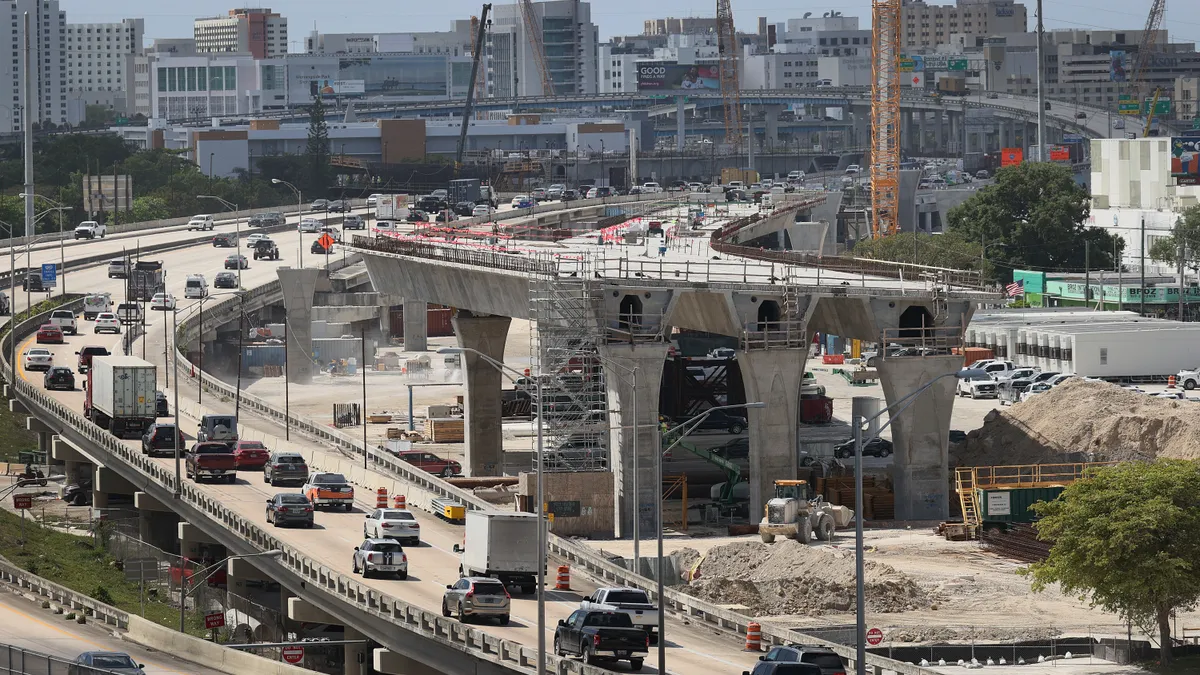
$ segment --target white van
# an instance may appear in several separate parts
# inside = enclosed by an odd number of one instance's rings
[[[208,285],[204,275],[187,275],[185,283],[184,298],[189,299],[200,299],[205,298],[208,294]]]
[[[113,305],[110,292],[88,294],[85,298],[83,308],[84,319],[89,321],[94,320],[99,313],[107,312],[111,312]]]
[[[187,224],[187,231],[198,230],[213,230],[215,225],[214,217],[210,214],[200,214],[192,217]]]

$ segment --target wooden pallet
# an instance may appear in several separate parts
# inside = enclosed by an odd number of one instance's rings
[[[453,418],[432,418],[426,420],[425,435],[431,442],[440,443],[459,443],[465,441],[465,423],[463,419]]]

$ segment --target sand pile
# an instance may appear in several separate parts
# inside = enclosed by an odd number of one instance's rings
[[[855,573],[853,552],[822,546],[807,546],[785,538],[771,545],[751,541],[739,542],[712,548],[699,566],[699,578],[682,589],[687,593],[718,604],[743,605],[756,615],[814,615],[852,610],[855,602]],[[928,595],[911,578],[887,565],[868,561],[866,565],[867,608],[874,612],[895,612],[928,607]]]
[[[1200,403],[1156,398],[1108,383],[1072,379],[1028,401],[989,414],[982,428],[969,433],[966,440],[951,447],[951,465],[997,465],[1084,461],[1125,461],[1159,457],[1189,459],[1200,458]]]

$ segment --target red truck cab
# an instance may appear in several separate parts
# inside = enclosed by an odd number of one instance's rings
[[[198,481],[207,478],[217,481],[224,479],[230,483],[236,482],[236,458],[230,446],[222,442],[197,442],[187,451],[185,463],[187,477]]]

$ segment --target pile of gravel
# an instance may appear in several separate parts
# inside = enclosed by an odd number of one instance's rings
[[[822,546],[807,546],[790,539],[784,539],[772,544],[751,541],[737,542],[711,549],[698,567],[699,577],[682,589],[686,593],[721,605],[742,605],[758,616],[815,615],[853,610],[855,600],[855,570],[853,552]],[[925,591],[906,575],[885,564],[868,561],[866,565],[866,592],[868,609],[873,612],[897,612],[928,607],[930,602]]]

